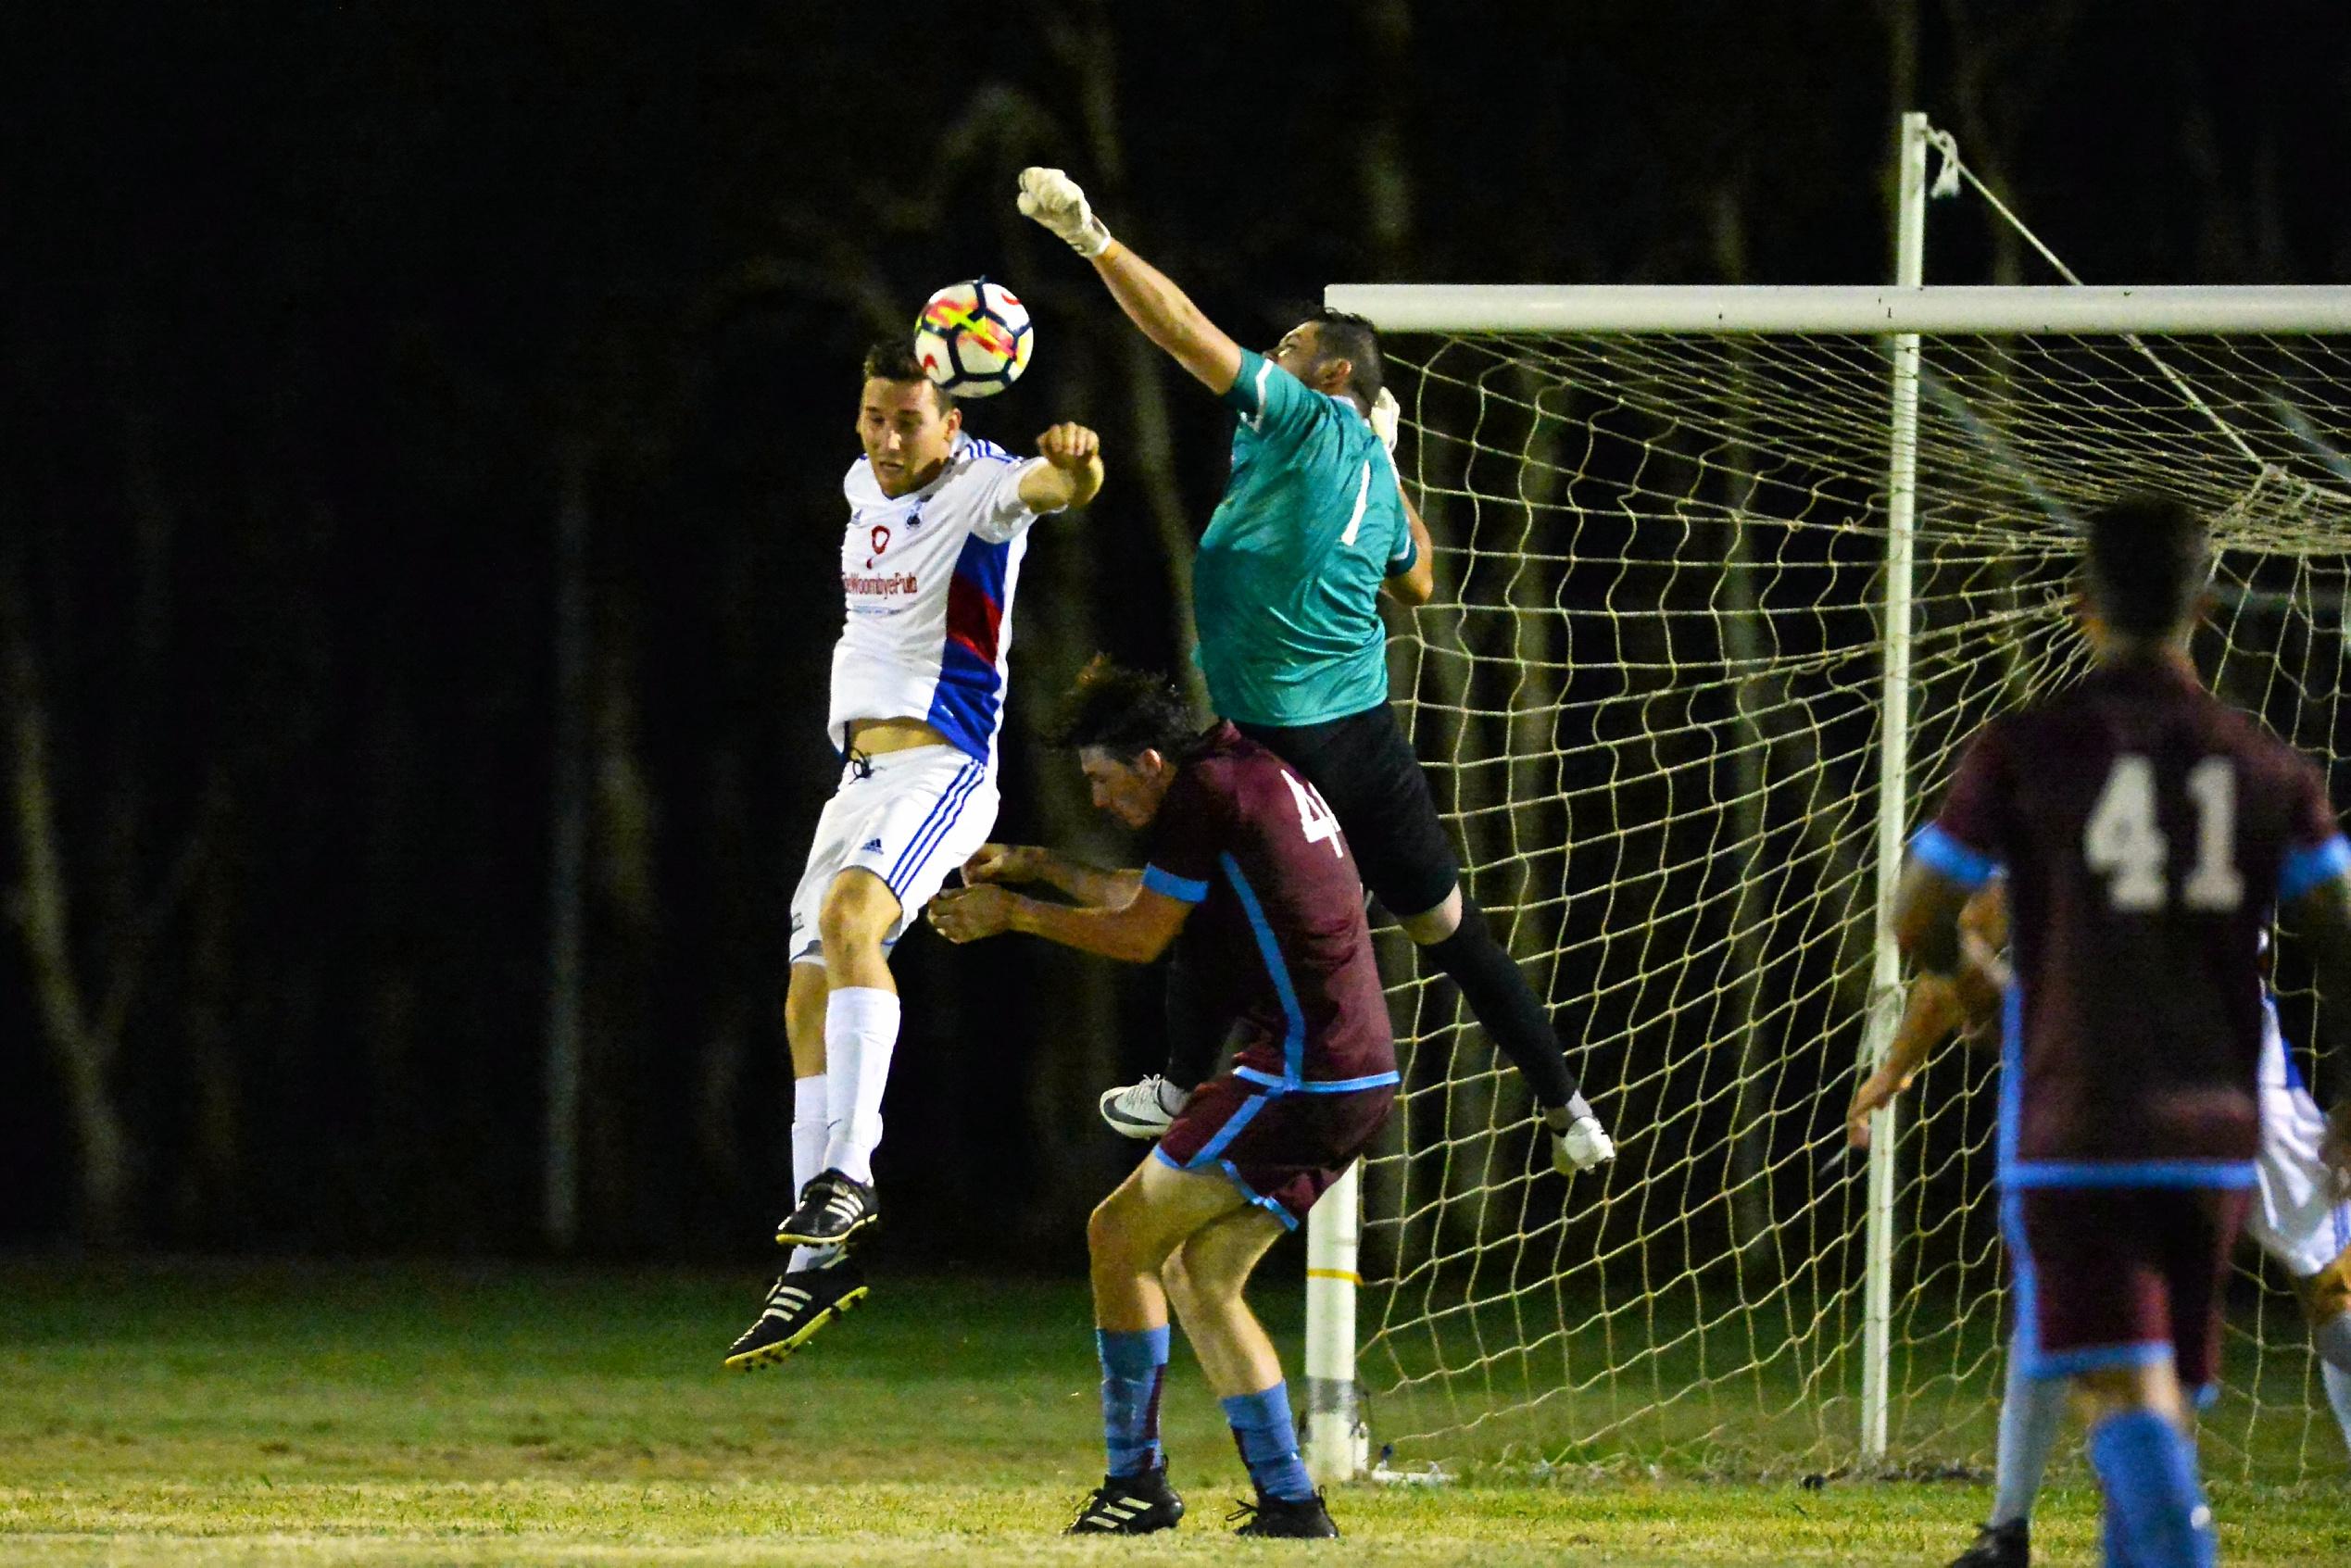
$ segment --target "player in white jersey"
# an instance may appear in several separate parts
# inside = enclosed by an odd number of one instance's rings
[[[2266,996],[2259,1063],[2260,1137],[2257,1160],[2257,1200],[2247,1220],[2248,1234],[2291,1277],[2307,1316],[2329,1403],[2351,1446],[2351,1211],[2324,1157],[2328,1119],[2303,1085],[2282,1036],[2274,1001]],[[1903,1018],[1884,1063],[1856,1089],[1848,1112],[1849,1139],[1855,1148],[1867,1148],[1870,1117],[1906,1088],[1930,1052],[1956,1029],[1974,1035],[1996,1034],[2003,991],[2010,980],[2000,950],[2006,941],[2006,909],[2000,881],[1971,898],[1962,914],[1962,963],[1951,978],[1923,973],[1914,981]],[[2030,1518],[2063,1416],[2064,1383],[2024,1375],[2024,1359],[2011,1353],[1999,1424],[1995,1496],[1990,1519],[1952,1568],[2025,1568],[2030,1561]]]
[[[963,432],[954,401],[928,380],[907,345],[881,345],[867,357],[857,429],[864,452],[842,485],[850,513],[839,555],[847,616],[834,658],[827,728],[846,761],[837,791],[823,809],[792,907],[786,1019],[796,1076],[792,1143],[797,1209],[778,1226],[777,1242],[796,1248],[760,1319],[730,1348],[728,1365],[749,1368],[783,1359],[867,1293],[845,1248],[877,1221],[870,1159],[881,1135],[880,1105],[899,1023],[899,1004],[887,953],[951,872],[988,838],[998,809],[995,767],[1011,636],[1011,608],[1028,528],[1039,516],[1087,504],[1104,476],[1096,433],[1074,422],[1053,425],[1028,461]]]

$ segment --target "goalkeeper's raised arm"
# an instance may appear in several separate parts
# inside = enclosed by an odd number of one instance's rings
[[[1172,280],[1111,236],[1075,182],[1059,169],[1030,168],[1020,175],[1019,208],[1089,260],[1124,312],[1149,338],[1216,395],[1224,395],[1237,381],[1242,361],[1241,345],[1209,320]]]

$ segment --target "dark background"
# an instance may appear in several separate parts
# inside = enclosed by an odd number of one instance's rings
[[[1012,211],[1014,173],[1033,161],[1069,167],[1113,225],[1245,342],[1267,344],[1333,281],[1862,282],[1885,279],[1896,115],[1921,107],[2091,281],[2326,282],[2351,278],[2351,18],[2339,4],[1554,3],[663,6],[569,4],[97,8],[22,20],[4,121],[13,157],[0,309],[6,446],[0,467],[0,1243],[487,1253],[540,1251],[558,808],[574,780],[583,827],[581,1251],[717,1256],[761,1244],[788,1176],[788,1081],[777,1010],[786,897],[836,767],[822,731],[858,356],[939,284],[985,271],[1015,283],[1037,315],[1038,359],[1018,389],[967,411],[972,428],[1021,448],[1057,417],[1100,428],[1113,477],[1089,516],[1040,528],[1022,583],[999,835],[1118,848],[1035,732],[1050,697],[1091,650],[1166,665],[1182,656],[1188,547],[1222,483],[1224,424],[1213,402],[1129,331],[1084,266]],[[896,1244],[987,1261],[1066,1256],[1124,1150],[1093,1120],[1094,1091],[1157,1057],[1155,982],[1015,940],[960,953],[921,934],[899,953],[908,1009],[880,1163]],[[1930,282],[2044,281],[2030,257],[1975,203],[1936,209]],[[585,552],[566,641],[564,538]]]

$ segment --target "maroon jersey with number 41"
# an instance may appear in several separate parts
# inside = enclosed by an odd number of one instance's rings
[[[1397,1082],[1392,1034],[1374,959],[1359,875],[1338,822],[1314,788],[1270,752],[1220,721],[1176,759],[1179,770],[1153,821],[1144,886],[1198,906],[1180,934],[1188,972],[1200,979],[1217,1015],[1233,1021],[1242,1038],[1234,1072],[1251,1082],[1291,1091],[1333,1092]]]
[[[2249,1185],[2258,1137],[2257,1072],[2262,1035],[2262,980],[2257,965],[2257,935],[2280,901],[2291,901],[2351,864],[2317,767],[2205,690],[2182,663],[2153,657],[2104,663],[2065,695],[1989,722],[1968,747],[1940,814],[1912,845],[1918,859],[1971,888],[2006,871],[2015,960],[2002,1094],[2001,1171],[2010,1186]]]

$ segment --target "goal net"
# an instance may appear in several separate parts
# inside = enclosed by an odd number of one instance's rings
[[[1774,316],[1836,295],[1828,331],[1688,331],[1724,310],[1602,310],[1623,330],[1410,331],[1457,307],[1400,313],[1388,368],[1408,419],[1398,458],[1439,542],[1440,595],[1392,645],[1394,691],[1465,859],[1467,881],[1554,1014],[1619,1148],[1614,1167],[1569,1181],[1552,1172],[1527,1093],[1442,980],[1384,934],[1406,1085],[1385,1145],[1364,1167],[1356,1369],[1374,1450],[1396,1469],[1653,1464],[1688,1471],[1936,1470],[1989,1461],[2003,1361],[2006,1289],[1993,1186],[1996,1051],[1942,1048],[1899,1107],[1879,1218],[1890,1308],[1870,1332],[1869,1158],[1848,1151],[1842,1115],[1871,1037],[1899,1004],[1878,955],[1881,813],[1908,832],[1932,811],[1965,739],[1993,712],[2063,687],[2087,666],[2069,612],[2075,517],[2133,487],[2177,493],[2215,520],[2220,558],[2196,659],[2220,694],[2316,758],[2343,754],[2345,576],[2351,558],[2351,334],[2341,291],[2307,291],[2272,316],[2194,290],[2136,321],[2122,291],[1922,291],[1969,299],[1919,340],[1910,565],[1891,567],[1895,344],[1844,291],[1714,291]],[[2284,1276],[2248,1249],[2232,1311],[2224,1396],[2202,1428],[2210,1470],[2295,1478],[2344,1464]],[[1891,806],[1881,782],[1888,659],[1907,646],[1906,778]],[[2287,940],[2281,984],[2290,1040],[2315,1039],[2314,1005]],[[1553,320],[1686,291],[1564,291]],[[1864,1436],[1872,1361],[1883,1392],[1882,1441]]]

